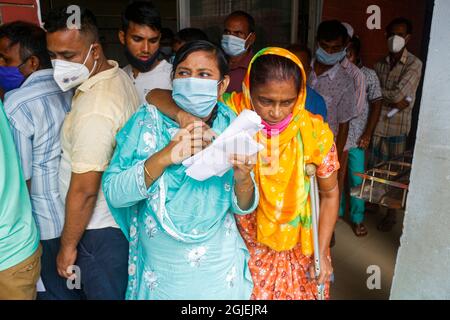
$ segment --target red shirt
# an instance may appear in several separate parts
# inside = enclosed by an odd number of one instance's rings
[[[228,94],[229,93],[234,92],[242,92],[242,83],[246,74],[249,65],[254,55],[252,51],[251,50],[246,53],[235,67],[231,69],[229,74],[230,76],[230,84],[227,89]]]

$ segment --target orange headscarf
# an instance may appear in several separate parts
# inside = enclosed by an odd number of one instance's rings
[[[287,50],[275,47],[271,47],[260,50],[252,59],[243,82],[243,93],[224,94],[222,101],[238,113],[245,109],[252,109],[250,94],[250,74],[253,62],[263,55],[276,55],[284,57],[294,62],[301,69],[302,85],[293,112],[293,117],[288,127],[277,136],[268,139],[262,132],[258,133],[256,139],[266,147],[260,152],[255,170],[255,176],[260,192],[260,201],[256,212],[258,241],[277,251],[291,250],[300,242],[303,254],[310,256],[313,252],[311,214],[309,200],[309,179],[305,172],[305,165],[311,163],[320,166],[333,145],[334,141],[332,132],[320,116],[313,115],[305,109],[306,91],[306,77],[303,66],[298,58]]]

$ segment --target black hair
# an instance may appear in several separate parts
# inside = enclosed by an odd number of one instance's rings
[[[175,41],[187,43],[193,41],[201,40],[208,41],[208,37],[207,36],[201,29],[195,28],[186,28],[181,30],[175,35],[174,40]]]
[[[312,59],[312,52],[308,47],[307,45],[301,44],[293,44],[287,47],[287,49],[293,53],[297,52],[301,52],[306,53],[307,56],[309,61],[313,60]]]
[[[302,84],[301,72],[299,66],[291,60],[281,56],[268,54],[270,55],[263,55],[257,58],[253,63],[250,73],[250,88],[267,83],[269,81],[285,81],[294,79],[297,90],[297,92],[300,92],[300,88]]]
[[[48,33],[52,33],[63,30],[69,29],[69,23],[75,23],[77,19],[73,19],[73,12],[69,6],[64,6],[52,10],[48,13],[44,20],[44,27]],[[86,8],[80,8],[80,26],[79,32],[89,36],[91,41],[98,42],[99,40],[99,34],[97,21],[95,15],[91,11]]]
[[[130,22],[135,23],[139,25],[144,25],[149,27],[154,30],[161,31],[162,27],[161,18],[160,14],[151,1],[134,1],[126,7],[125,11],[121,14],[122,26],[122,31],[126,32],[128,30]]]
[[[333,41],[341,38],[344,44],[348,41],[349,37],[348,32],[344,25],[340,21],[336,20],[327,20],[320,23],[317,33],[317,39],[318,41],[322,40],[327,41]]]
[[[174,39],[174,35],[173,31],[169,28],[163,28],[159,31],[161,32],[161,37],[160,41],[161,45],[164,44],[172,45],[172,43]]]
[[[7,38],[10,42],[9,47],[19,44],[20,59],[23,62],[32,56],[36,56],[39,60],[40,68],[43,69],[51,68],[51,61],[47,49],[46,38],[46,34],[44,30],[36,25],[26,22],[20,21],[17,21],[9,23],[0,26],[0,38]]]
[[[179,49],[176,55],[173,63],[172,78],[174,78],[175,73],[178,66],[181,63],[191,54],[195,52],[202,51],[213,53],[216,59],[222,80],[229,72],[228,62],[224,53],[221,48],[218,47],[208,41],[200,40],[196,41],[188,42]]]
[[[245,18],[248,24],[249,30],[250,33],[255,32],[256,25],[255,20],[250,14],[244,11],[238,10],[239,11],[235,11],[228,15],[225,21],[229,20],[230,18],[239,17]]]
[[[351,47],[354,51],[356,56],[358,57],[360,56],[361,48],[361,42],[359,38],[360,37],[354,36],[350,41]]]
[[[386,32],[389,33],[395,25],[406,25],[407,29],[407,34],[412,34],[413,28],[412,22],[408,19],[403,17],[398,17],[391,21],[386,28]]]

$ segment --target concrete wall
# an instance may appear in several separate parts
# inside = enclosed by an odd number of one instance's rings
[[[450,139],[450,32],[450,0],[436,0],[434,11],[428,60],[428,64],[426,69],[414,160],[408,201],[403,234],[399,251],[391,293],[391,299],[450,299]]]

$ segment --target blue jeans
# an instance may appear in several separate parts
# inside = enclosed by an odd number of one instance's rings
[[[81,290],[74,289],[70,290],[67,286],[67,280],[59,276],[56,269],[56,259],[60,245],[60,238],[56,239],[43,241],[43,259],[41,276],[47,291],[38,295],[38,299],[63,300],[78,300],[82,299],[95,300],[124,300],[128,281],[128,242],[120,229],[112,228],[103,228],[105,229],[86,230],[78,245],[77,249],[78,253],[76,263],[80,270]]]
[[[87,300],[124,300],[127,287],[128,277],[128,266],[129,244],[121,230],[117,228],[103,228],[105,229],[86,230],[78,245],[78,254],[76,264],[80,269],[81,273],[81,283],[83,292]]]
[[[59,276],[56,265],[56,260],[60,247],[60,238],[56,238],[54,239],[41,241],[42,248],[41,265],[41,277],[46,290],[45,292],[38,292],[37,299],[40,300],[78,300],[82,299],[82,294],[81,290],[70,290],[67,286],[67,280]]]

